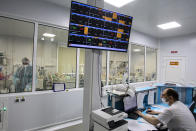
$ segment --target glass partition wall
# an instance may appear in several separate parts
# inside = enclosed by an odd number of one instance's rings
[[[144,68],[145,63],[144,65],[145,61],[145,48],[144,46],[136,45],[132,44],[131,47],[131,62],[130,77],[130,83],[140,82],[144,82],[144,72],[145,66]]]
[[[146,50],[146,76],[145,74],[146,78],[146,81],[152,81],[156,80],[157,74],[157,49],[155,49],[147,47]]]
[[[37,53],[36,65],[37,71],[36,90],[51,90],[53,86],[54,83],[65,83],[67,89],[68,88],[75,88],[76,80],[76,48],[67,48],[67,38],[68,32],[67,30],[50,27],[42,25],[38,25],[38,32]]]
[[[54,83],[65,83],[67,89],[72,89],[77,87],[82,88],[84,87],[85,49],[67,48],[68,30],[63,28],[54,27],[46,25],[42,25],[36,22],[23,21],[15,19],[3,17],[0,17],[0,94],[7,93],[27,92],[31,92],[34,87],[36,92],[37,91],[51,90]],[[139,45],[134,43],[130,43],[131,49],[129,53],[109,51],[102,51],[101,72],[101,85],[103,86],[108,85],[152,81],[156,80],[157,74],[157,50],[152,48]],[[36,58],[33,60],[33,53],[36,53]],[[33,74],[33,65],[36,70]],[[35,31],[35,26],[37,29],[37,34]],[[34,38],[38,38],[36,42],[34,40]],[[34,79],[35,86],[32,84]],[[129,54],[132,56],[128,59]],[[130,60],[131,65],[128,64]],[[38,28],[34,25],[38,25]]]
[[[83,88],[84,86],[84,74],[85,58],[85,49],[80,49],[79,68],[79,88]],[[102,51],[102,60],[101,64],[102,62],[101,67],[101,85],[102,87],[106,85],[106,79],[107,65],[107,61],[106,56],[107,58],[107,53],[106,51]]]
[[[126,83],[127,80],[128,82],[128,53],[120,52],[110,52],[109,69],[109,84],[113,85],[116,84],[122,84]]]
[[[0,17],[0,94],[7,93],[28,92],[32,91],[32,84],[33,72],[32,63],[33,49],[34,27],[34,23],[17,20],[3,17]]]

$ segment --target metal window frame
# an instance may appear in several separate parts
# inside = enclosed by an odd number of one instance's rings
[[[33,44],[32,61],[33,69],[32,86],[32,92],[31,90],[32,94],[33,92],[37,92],[36,89],[36,78],[37,80],[36,75],[36,67],[37,61],[36,63],[37,57],[37,49],[38,33],[39,25],[40,25],[56,28],[65,30],[69,31],[69,28],[67,27],[57,25],[49,23],[38,21],[34,20],[21,17],[17,16],[14,16],[9,14],[5,14],[0,12],[0,17],[2,17],[15,20],[26,22],[32,23],[34,26],[33,40]],[[79,88],[79,79],[78,81],[79,75],[79,70],[78,65],[79,59],[80,53],[79,55],[78,50],[81,50],[77,48],[76,48],[76,84],[75,88],[71,88],[74,89]],[[17,94],[21,94],[28,93],[30,92],[21,92],[22,93],[18,93]],[[43,90],[46,92],[50,92],[52,90]],[[7,93],[10,94],[16,94],[17,93],[13,93]]]
[[[140,44],[132,42],[130,42],[129,45],[130,45],[128,51],[128,74],[129,74],[128,77],[128,81],[129,79],[128,85],[130,82],[131,65],[132,62],[131,55],[132,57],[131,52],[132,54],[131,50],[132,52],[131,48],[132,49],[131,45],[141,46],[144,47],[144,74],[143,78],[144,76],[144,81],[140,82],[135,82],[130,84],[138,83],[142,83],[147,82],[157,81],[158,78],[156,76],[156,80],[148,81],[146,81],[146,66],[147,68],[146,64],[147,58],[146,59],[147,53],[147,48],[155,49],[156,51],[156,73],[158,73],[158,66],[157,68],[158,64],[158,48],[156,48]],[[105,85],[109,85],[109,74],[110,76],[109,72],[110,74],[109,69],[110,71],[109,65],[110,55],[110,51],[107,51],[107,60],[106,58],[107,62],[107,71],[106,78],[107,76],[106,81],[107,84]]]

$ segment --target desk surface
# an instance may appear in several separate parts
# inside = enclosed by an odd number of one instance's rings
[[[154,86],[150,87],[146,87],[136,88],[136,92],[146,91],[150,90],[157,89],[157,87],[152,87]],[[111,92],[107,92],[109,93],[120,96],[126,95],[125,92],[126,91],[120,91],[114,90]]]
[[[128,129],[132,131],[140,131],[153,130],[157,130],[156,127],[149,123],[145,120],[142,118],[140,117],[136,120],[131,119],[127,118],[126,120],[128,121]],[[168,106],[164,104],[159,104],[161,105],[154,105],[150,108],[153,110],[163,111],[164,109],[168,107]],[[142,113],[146,114],[146,111],[142,112]],[[152,115],[156,117],[158,115]]]

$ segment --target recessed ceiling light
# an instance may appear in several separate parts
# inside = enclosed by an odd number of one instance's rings
[[[56,36],[55,34],[45,33],[42,35],[46,37],[52,38]]]
[[[166,24],[157,25],[157,27],[158,27],[165,30],[168,29],[176,28],[182,26],[180,24],[174,21],[175,22],[164,23]]]
[[[134,52],[140,52],[142,50],[140,49],[133,49]]]
[[[119,8],[131,2],[136,1],[134,0],[103,0],[107,3],[110,4]]]

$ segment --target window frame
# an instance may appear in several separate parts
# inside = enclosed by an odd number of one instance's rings
[[[30,92],[11,93],[4,94],[0,94],[1,95],[7,95],[12,94],[16,95],[25,94],[32,94],[40,92],[54,92],[51,90],[46,90],[40,91],[36,91],[36,67],[37,61],[36,63],[37,57],[36,59],[37,55],[37,49],[38,33],[38,27],[39,25],[51,27],[65,30],[69,31],[69,28],[67,27],[56,25],[44,22],[34,20],[30,19],[23,18],[9,15],[4,15],[0,14],[0,17],[7,18],[7,19],[11,19],[15,20],[20,21],[31,23],[34,25],[33,36],[33,44],[32,61],[33,70],[32,87],[32,91]],[[77,53],[81,50],[78,48],[76,48],[76,77],[75,86],[76,84],[75,88],[68,89],[71,90],[78,89],[79,87],[79,82],[77,78],[79,77],[79,67],[78,65],[80,60],[79,55],[79,53]]]
[[[146,55],[147,57],[147,48],[148,48],[152,49],[156,51],[156,79],[151,81],[146,81],[146,75],[145,77],[145,82],[148,82],[157,81],[158,77],[158,48],[151,47],[149,46],[145,46],[146,50],[145,56]],[[148,64],[145,64],[145,67],[148,67],[146,65]],[[145,62],[147,59],[146,57],[146,59]],[[144,73],[146,74],[146,72]],[[146,71],[146,70],[145,69],[145,71]]]
[[[34,79],[35,81],[35,86],[34,88],[35,92],[39,92],[40,91],[36,91],[36,72],[37,74],[36,70],[37,58],[37,49],[38,35],[39,25],[44,26],[50,27],[51,28],[55,28],[63,30],[69,31],[69,28],[67,27],[63,27],[50,24],[48,24],[40,22],[35,22],[37,25],[37,32],[35,33],[36,39],[35,37],[36,41],[36,44],[35,42],[36,47],[33,49],[36,51],[35,54],[36,56],[34,57],[35,59],[34,63],[35,63],[34,69],[35,67],[35,73],[34,71],[35,75]],[[76,78],[79,78],[79,70],[80,54],[80,48],[75,48],[76,50],[76,70],[75,74],[76,72],[75,83],[75,88],[69,88],[68,90],[79,88],[79,79]],[[58,63],[58,48],[57,50],[57,63]],[[52,91],[50,90],[42,90],[45,91]],[[57,64],[57,68],[58,68],[58,64]]]
[[[33,65],[32,70],[33,73],[32,76],[33,74],[32,79],[32,90],[29,92],[21,92],[7,93],[6,94],[18,94],[16,95],[23,93],[21,94],[25,93],[29,93],[34,92],[35,87],[34,89],[35,84],[34,86],[35,83],[33,82],[35,81],[34,76],[34,57],[35,53],[34,52],[35,48],[34,50],[35,44],[36,39],[35,41],[36,36],[35,38],[36,30],[36,22],[35,21],[23,18],[16,17],[8,15],[4,15],[0,14],[0,17],[3,18],[10,19],[18,21],[25,22],[33,24],[34,28],[33,33],[33,38],[32,36],[33,40],[33,46],[31,47],[33,47],[32,51],[33,49],[32,54],[32,67]],[[0,94],[0,95],[4,95],[4,94]]]
[[[129,82],[128,84],[135,84],[140,83],[144,83],[148,82],[146,83],[157,81],[158,77],[157,76],[159,75],[156,75],[156,80],[148,81],[146,81],[146,59],[147,61],[146,57],[147,53],[146,49],[148,48],[155,49],[156,51],[156,74],[158,74],[158,66],[157,68],[158,62],[158,48],[153,47],[141,44],[140,44],[133,42],[129,42],[129,46],[128,53],[126,54],[130,55],[128,57],[128,65],[129,69],[128,71],[129,75],[128,76],[128,80],[130,81],[130,77],[131,65],[132,61],[131,60],[131,45],[141,46],[144,47],[144,74],[143,78],[144,76],[144,81],[140,82],[135,82],[131,83]],[[107,75],[106,73],[107,79],[106,86],[109,86],[107,85],[112,86],[110,85],[109,84],[109,68],[107,68]],[[109,67],[110,51],[108,51],[107,60],[107,66]]]

